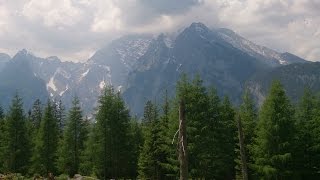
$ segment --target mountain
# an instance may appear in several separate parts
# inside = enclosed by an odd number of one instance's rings
[[[265,47],[257,45],[228,29],[210,29],[201,23],[193,23],[178,34],[162,34],[155,36],[144,34],[129,35],[116,39],[100,49],[85,63],[78,63],[61,61],[58,57],[53,56],[45,58],[40,58],[25,50],[20,51],[11,61],[8,60],[9,56],[0,56],[0,69],[1,67],[1,59],[4,59],[2,64],[10,64],[17,59],[23,59],[26,64],[21,64],[21,69],[27,68],[28,72],[33,72],[30,76],[30,84],[37,80],[41,80],[49,96],[53,99],[61,99],[68,108],[73,96],[78,95],[83,105],[86,114],[92,113],[102,89],[107,85],[113,85],[115,89],[120,91],[134,114],[141,114],[145,100],[153,99],[161,103],[162,96],[166,88],[173,95],[176,81],[183,72],[193,77],[198,74],[204,79],[204,84],[215,86],[220,95],[229,95],[234,102],[239,102],[239,98],[247,80],[257,73],[270,71],[274,68],[297,62],[305,62],[305,60],[289,53],[281,53]],[[12,75],[9,65],[1,71],[3,80],[7,79]],[[14,68],[19,68],[17,63]]]
[[[258,71],[262,71],[269,67],[256,58],[234,47],[227,42],[222,40],[216,36],[216,33],[200,23],[193,23],[176,37],[169,48],[165,42],[166,37],[161,35],[151,43],[146,53],[141,58],[141,63],[138,69],[130,74],[126,90],[123,95],[134,112],[141,113],[142,109],[140,104],[142,104],[148,99],[157,99],[161,102],[162,94],[166,88],[169,92],[173,92],[175,84],[182,72],[192,76],[199,74],[204,81],[204,85],[214,85],[220,93],[220,95],[229,95],[234,101],[238,101],[238,97],[241,95],[244,82],[255,73]]]
[[[294,55],[287,52],[283,53],[280,53],[276,51],[263,46],[258,45],[248,40],[237,34],[233,31],[225,28],[220,28],[214,30],[218,37],[232,45],[234,47],[258,59],[263,61],[269,65],[273,66],[286,65],[293,63],[302,63],[307,61],[295,55]]]
[[[5,64],[12,58],[10,56],[4,53],[0,53],[0,71],[4,68]]]
[[[7,62],[3,69],[0,73],[0,104],[7,105],[11,104],[11,100],[13,96],[17,93],[23,98],[24,104],[25,109],[30,109],[34,101],[38,98],[43,102],[44,102],[48,99],[48,95],[45,84],[44,80],[35,76],[33,71],[30,65],[27,60],[31,56],[26,50],[22,50],[13,57],[11,61]],[[6,108],[9,106],[3,106]]]
[[[283,85],[285,89],[287,94],[293,101],[293,102],[297,102],[298,98],[302,96],[305,88],[308,87],[315,92],[320,92],[320,62],[309,62],[307,63],[302,63],[292,64],[275,68],[268,71],[262,72],[254,76],[247,82],[246,87],[248,88],[258,104],[261,105],[265,98],[268,90],[273,80],[279,80]]]

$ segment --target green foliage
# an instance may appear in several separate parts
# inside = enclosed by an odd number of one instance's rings
[[[302,179],[316,179],[320,178],[320,167],[319,163],[320,157],[319,155],[320,151],[319,145],[320,140],[319,135],[320,135],[319,126],[320,126],[319,115],[320,99],[318,98],[307,88],[304,93],[297,107],[297,111],[296,115],[297,119],[296,126],[297,124],[297,131],[296,135],[297,143],[295,149],[296,160],[295,161],[296,174]]]
[[[45,108],[43,117],[41,121],[40,128],[36,137],[35,150],[32,157],[32,163],[33,161],[32,169],[31,171],[35,173],[36,172],[41,174],[42,175],[47,175],[48,173],[52,173],[56,174],[57,172],[56,166],[57,156],[57,150],[59,138],[59,131],[58,127],[57,120],[54,115],[54,111],[52,103],[48,100],[47,104]]]
[[[17,95],[13,98],[9,111],[5,115],[0,107],[0,173],[40,174],[45,177],[50,173],[56,174],[63,173],[56,179],[66,179],[77,174],[87,175],[84,179],[95,179],[89,177],[96,177],[101,179],[175,179],[179,176],[178,146],[179,112],[179,100],[184,99],[186,116],[189,177],[195,179],[241,179],[238,141],[235,117],[236,112],[228,97],[221,99],[214,88],[207,89],[198,75],[191,80],[185,74],[177,84],[176,95],[171,101],[165,92],[164,103],[161,107],[149,101],[145,105],[144,116],[141,122],[134,118],[130,118],[129,112],[119,94],[110,87],[105,89],[99,99],[99,105],[93,123],[83,117],[78,98],[74,98],[73,105],[69,111],[65,122],[63,106],[49,101],[42,112],[41,102],[36,100],[26,119],[23,111],[21,98]],[[244,93],[243,100],[238,109],[237,114],[241,119],[244,138],[244,148],[249,169],[249,179],[320,179],[320,97],[315,95],[307,89],[297,106],[295,111],[288,98],[281,84],[276,80],[270,89],[269,93],[258,114],[248,92]],[[9,178],[27,178],[8,174]]]
[[[30,142],[27,136],[26,119],[24,115],[22,100],[17,93],[12,101],[9,111],[6,118],[4,136],[2,148],[2,158],[4,158],[3,166],[5,171],[23,173],[23,174],[27,173],[28,168],[29,164],[30,150]]]
[[[175,103],[175,107],[173,108],[175,115],[171,116],[170,124],[174,124],[173,129],[178,130],[178,116],[177,112],[179,99],[182,98],[186,101],[186,111],[187,133],[189,167],[190,177],[196,178],[219,179],[229,178],[233,176],[234,160],[235,155],[234,151],[235,143],[236,131],[234,117],[234,111],[227,97],[222,104],[214,89],[212,89],[208,92],[206,88],[202,84],[202,80],[197,76],[190,82],[186,76],[183,76],[177,86],[177,97]],[[173,169],[177,169],[177,166],[172,165]],[[173,154],[169,157],[176,155],[176,152],[172,152]]]
[[[246,161],[249,167],[248,172],[249,170],[249,179],[253,178],[254,171],[252,167],[254,163],[252,158],[253,154],[253,149],[252,145],[254,141],[255,135],[255,131],[257,123],[257,113],[252,98],[251,98],[248,90],[246,90],[242,98],[242,103],[239,108],[238,114],[241,119],[243,133],[244,139],[244,146],[246,158]],[[236,162],[237,163],[236,167],[238,171],[238,175],[240,179],[242,178],[241,171],[240,152],[238,151],[240,151],[239,147],[236,147],[236,151],[238,155]]]
[[[255,138],[254,151],[254,158],[256,171],[258,172],[259,176],[265,179],[280,179],[287,178],[291,177],[292,173],[292,167],[289,166],[292,162],[292,157],[294,138],[294,111],[288,99],[282,86],[279,81],[274,81],[271,87],[269,94],[266,99],[261,109],[259,116],[259,120],[257,128],[257,137]]]
[[[129,147],[130,138],[129,134],[130,130],[130,121],[129,112],[125,106],[123,101],[118,93],[115,93],[113,89],[109,87],[107,87],[102,94],[99,99],[99,104],[98,111],[96,115],[96,124],[94,128],[94,132],[93,136],[95,141],[93,145],[95,149],[93,155],[92,153],[94,164],[94,173],[98,175],[98,177],[109,178],[117,178],[124,177],[128,176],[126,170],[129,166],[128,158],[129,160],[133,150]]]
[[[5,144],[7,144],[6,142],[8,135],[7,137],[6,123],[5,116],[2,108],[0,105],[0,133],[1,131],[0,136],[0,172],[4,172],[4,167],[5,155],[4,151],[5,153]]]
[[[32,107],[31,113],[30,116],[30,120],[32,124],[32,125],[35,129],[39,129],[40,127],[42,116],[42,105],[40,100],[38,98],[34,103]]]
[[[168,145],[169,143],[166,134],[167,129],[168,125],[168,114],[165,114],[161,117],[159,117],[159,111],[156,105],[151,103],[151,101],[148,101],[145,106],[144,118],[142,126],[144,135],[144,143],[140,154],[138,163],[139,169],[139,177],[143,179],[149,179],[147,178],[156,179],[165,179],[167,175],[167,170],[166,165],[168,160],[167,159],[169,154],[168,151]],[[164,106],[164,112],[168,113],[168,106],[167,101]]]
[[[87,122],[83,119],[79,99],[75,96],[72,103],[72,107],[70,110],[67,118],[67,122],[63,137],[60,143],[58,153],[59,156],[58,161],[58,167],[59,171],[69,174],[70,178],[74,176],[74,174],[79,173],[80,157],[81,154],[84,149],[84,143],[87,138],[88,133]]]

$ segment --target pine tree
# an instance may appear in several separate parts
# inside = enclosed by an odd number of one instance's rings
[[[274,81],[270,89],[269,93],[260,110],[259,119],[257,127],[257,137],[255,138],[254,151],[254,155],[255,167],[257,172],[261,178],[266,179],[279,179],[290,178],[292,173],[290,165],[292,161],[292,157],[294,133],[294,111],[288,99],[282,86],[279,81]]]
[[[296,116],[297,116],[297,130],[296,134],[297,142],[295,149],[295,156],[297,157],[295,162],[296,166],[296,171],[301,179],[318,179],[320,176],[319,172],[320,168],[319,163],[320,155],[319,157],[320,150],[318,147],[319,141],[317,141],[320,134],[317,130],[320,124],[317,119],[318,115],[318,110],[319,106],[317,104],[317,98],[312,94],[311,90],[308,88],[304,90],[304,94],[301,99],[298,105]]]
[[[60,171],[69,174],[70,178],[74,176],[74,174],[79,173],[80,157],[81,154],[84,149],[84,143],[87,137],[88,132],[87,125],[83,118],[79,100],[77,97],[74,97],[71,110],[70,110],[68,115],[67,122],[62,141],[61,141],[59,150],[58,167]]]
[[[2,107],[0,106],[0,137],[0,172],[5,172],[5,148],[6,150],[5,146],[7,143],[7,139],[8,137],[6,127],[6,122],[4,113]]]
[[[119,178],[127,175],[126,169],[127,169],[129,165],[128,160],[130,156],[131,151],[129,147],[129,135],[130,121],[129,112],[125,106],[124,103],[119,94],[114,93],[113,88],[107,87],[102,94],[99,99],[99,104],[98,111],[96,117],[97,122],[95,128],[95,132],[94,137],[96,138],[95,147],[96,145],[95,164],[95,173],[100,177],[105,179],[110,178]]]
[[[172,150],[174,150],[174,146],[172,146],[171,141],[171,136],[169,128],[169,119],[170,107],[168,93],[166,89],[164,97],[164,102],[162,106],[162,114],[160,117],[159,128],[159,165],[161,169],[161,179],[168,179],[175,172],[171,170],[169,163],[170,165],[170,155]]]
[[[252,157],[252,146],[255,136],[255,130],[257,122],[257,115],[254,104],[253,100],[251,98],[248,90],[246,90],[242,98],[242,104],[240,105],[238,115],[241,121],[241,122],[243,134],[244,141],[243,139],[244,152],[246,156],[246,160],[248,165],[249,179],[253,178],[253,171],[251,166],[254,163]],[[237,163],[237,168],[239,172],[239,176],[241,176],[242,178],[240,170],[242,165],[240,161],[240,152],[239,148],[237,148],[237,152],[239,156],[236,161]]]
[[[35,129],[39,129],[40,127],[40,125],[42,117],[42,105],[40,100],[38,98],[34,103],[32,108],[30,116],[30,120],[32,124]]]
[[[237,139],[237,129],[235,119],[235,112],[228,97],[226,96],[223,100],[221,106],[221,129],[221,133],[219,137],[220,145],[219,147],[221,151],[219,155],[222,161],[222,163],[219,168],[220,172],[217,173],[220,174],[222,178],[227,179],[231,179],[235,177],[235,168],[234,170],[235,164],[234,160],[236,157],[235,150]]]
[[[97,158],[100,158],[97,156],[98,150],[97,152],[98,146],[100,144],[96,143],[96,139],[97,139],[95,131],[96,127],[94,126],[97,124],[93,124],[87,123],[88,125],[88,136],[85,142],[84,143],[84,149],[81,153],[80,160],[80,167],[79,165],[80,173],[83,175],[96,177],[96,163],[98,162]]]
[[[163,109],[164,114],[159,118],[159,111],[156,105],[147,100],[145,107],[143,122],[145,122],[142,124],[144,132],[144,143],[140,154],[138,163],[139,167],[139,177],[141,178],[162,179],[166,179],[168,174],[168,170],[167,166],[168,164],[169,148],[169,140],[167,135],[168,127],[168,119],[169,107],[168,103],[167,96],[165,96],[165,103]]]
[[[65,108],[62,102],[62,100],[57,101],[59,102],[54,102],[53,107],[54,111],[54,115],[58,122],[59,132],[59,136],[62,137],[63,135],[63,131],[66,124],[66,119]]]
[[[56,166],[57,154],[57,150],[59,138],[59,130],[57,122],[57,120],[54,115],[54,111],[52,103],[48,100],[47,104],[45,108],[43,117],[41,121],[40,128],[38,132],[36,140],[35,151],[32,158],[33,166],[33,172],[35,173],[39,173],[43,175],[49,175],[47,174],[52,173],[56,174],[57,173]]]
[[[4,111],[1,105],[0,106],[0,118],[1,120],[4,119]]]
[[[5,144],[4,153],[6,160],[4,163],[4,165],[8,171],[17,173],[21,173],[25,174],[28,171],[30,152],[30,140],[27,136],[27,132],[26,121],[23,109],[23,103],[21,99],[17,93],[13,99],[7,115],[6,130],[7,130],[6,135],[8,136]]]
[[[207,112],[206,111],[207,117],[206,121],[203,125],[202,132],[201,136],[203,137],[203,144],[201,145],[202,151],[201,155],[202,159],[201,163],[203,171],[203,177],[211,179],[212,178],[221,178],[219,173],[222,165],[223,164],[222,159],[219,159],[222,151],[219,147],[221,146],[220,140],[221,138],[221,134],[224,133],[222,129],[221,112],[221,103],[216,91],[214,88],[210,88],[208,95],[209,104],[209,108]]]
[[[128,161],[129,163],[129,168],[127,169],[128,173],[130,179],[135,179],[138,175],[138,160],[140,152],[140,148],[143,144],[143,137],[142,132],[141,125],[138,121],[137,118],[132,118],[130,122],[130,136],[129,134],[131,141],[129,142],[129,146],[131,150],[130,156]]]
[[[143,129],[144,141],[138,162],[139,174],[139,178],[144,179],[159,179],[160,177],[160,167],[158,163],[159,147],[158,140],[159,142],[159,122],[158,111],[156,107],[151,101],[147,101],[147,102],[144,109],[144,117],[142,121],[143,123]]]

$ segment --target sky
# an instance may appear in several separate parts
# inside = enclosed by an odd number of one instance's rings
[[[311,61],[320,61],[320,0],[315,0],[0,0],[0,52],[7,53],[12,56],[21,49],[25,48],[37,55],[43,57],[55,55],[65,60],[80,61],[85,61],[97,50],[107,44],[112,40],[126,34],[139,33],[150,33],[156,35],[161,32],[168,33],[178,31],[194,22],[201,22],[212,28],[218,28],[223,27],[231,29],[246,38],[258,44],[263,45],[281,52],[290,52]]]

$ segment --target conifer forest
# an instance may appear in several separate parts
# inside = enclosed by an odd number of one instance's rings
[[[74,95],[71,109],[66,109],[61,101],[49,100],[45,102],[35,99],[32,109],[26,111],[23,107],[23,101],[18,92],[12,99],[9,109],[0,108],[0,179],[67,179],[82,175],[82,179],[148,179],[152,180],[179,179],[207,179],[211,180],[254,179],[274,179],[278,180],[295,179],[320,179],[320,96],[306,87],[304,94],[297,103],[291,102],[279,81],[274,81],[269,88],[267,98],[258,106],[247,91],[243,92],[242,101],[238,104],[232,104],[228,97],[220,97],[214,87],[206,87],[199,76],[192,78],[183,75],[177,83],[175,95],[169,97],[167,90],[157,96],[163,100],[159,101],[151,99],[145,103],[143,117],[137,117],[131,114],[119,92],[110,87],[106,87],[100,96],[92,118],[86,117],[82,111],[82,107],[86,106]]]

